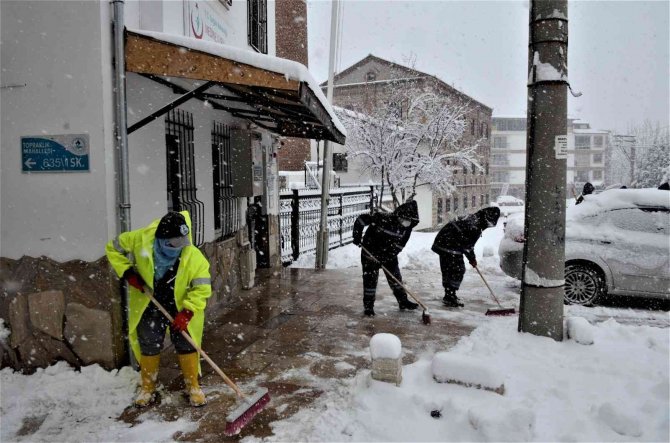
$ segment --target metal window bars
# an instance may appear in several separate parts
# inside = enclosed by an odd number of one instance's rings
[[[192,237],[195,247],[204,244],[204,204],[198,200],[196,195],[197,189],[195,175],[194,134],[193,117],[191,113],[178,109],[173,109],[167,113],[165,122],[166,140],[168,209],[176,211],[187,210],[190,214],[192,222]]]
[[[211,134],[212,152],[213,178],[214,208],[214,223],[215,233],[217,240],[222,240],[234,236],[239,228],[239,208],[237,198],[233,195],[232,178],[231,146],[230,137],[230,127],[222,123],[214,121]]]

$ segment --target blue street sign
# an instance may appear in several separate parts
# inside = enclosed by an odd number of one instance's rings
[[[88,134],[68,134],[66,135],[38,136],[31,136],[21,137],[22,163],[22,172],[89,172],[89,156],[90,146]]]

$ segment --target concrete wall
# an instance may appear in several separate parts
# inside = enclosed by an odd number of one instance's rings
[[[112,171],[111,70],[109,27],[109,5],[105,3],[82,1],[19,2],[3,1],[0,6],[2,42],[1,63],[3,69],[1,94],[2,126],[0,162],[2,166],[1,191],[2,206],[0,255],[10,258],[46,255],[61,261],[77,258],[93,261],[102,255],[102,248],[114,226],[113,204],[109,204],[113,183]],[[90,138],[90,171],[73,173],[22,173],[21,154],[21,136],[58,134],[88,134]]]

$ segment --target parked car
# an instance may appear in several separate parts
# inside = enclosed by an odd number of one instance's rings
[[[565,302],[569,304],[592,305],[606,293],[668,299],[670,295],[670,192],[653,189],[611,189],[596,195],[587,195],[581,204],[567,207],[566,215],[565,258]],[[503,271],[510,276],[521,279],[524,238],[524,213],[511,215],[506,222],[504,235],[499,247],[500,264]]]
[[[497,198],[495,203],[492,204],[492,206],[497,206],[500,208],[502,216],[507,216],[514,213],[520,213],[524,212],[524,201],[520,199],[513,196],[503,195]]]

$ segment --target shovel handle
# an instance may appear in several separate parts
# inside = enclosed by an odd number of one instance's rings
[[[482,280],[488,289],[490,291],[491,295],[496,302],[501,309],[502,307],[502,306],[496,297],[493,291],[482,274],[479,270],[477,266],[474,266],[474,267],[480,276]]]
[[[425,311],[429,310],[428,309],[417,296],[416,296],[400,281],[382,265],[380,261],[369,252],[365,247],[361,245],[361,249],[374,261],[378,263],[385,272],[387,276],[389,276],[405,290],[423,309]]]
[[[195,342],[191,336],[185,331],[180,331],[182,335],[197,351],[203,358],[223,379],[228,386],[235,391],[237,395],[243,399],[247,398],[246,397],[239,388],[214,362]],[[168,312],[154,297],[151,288],[145,287],[144,294],[148,296],[151,301],[163,314],[172,324],[174,321],[173,317]]]

